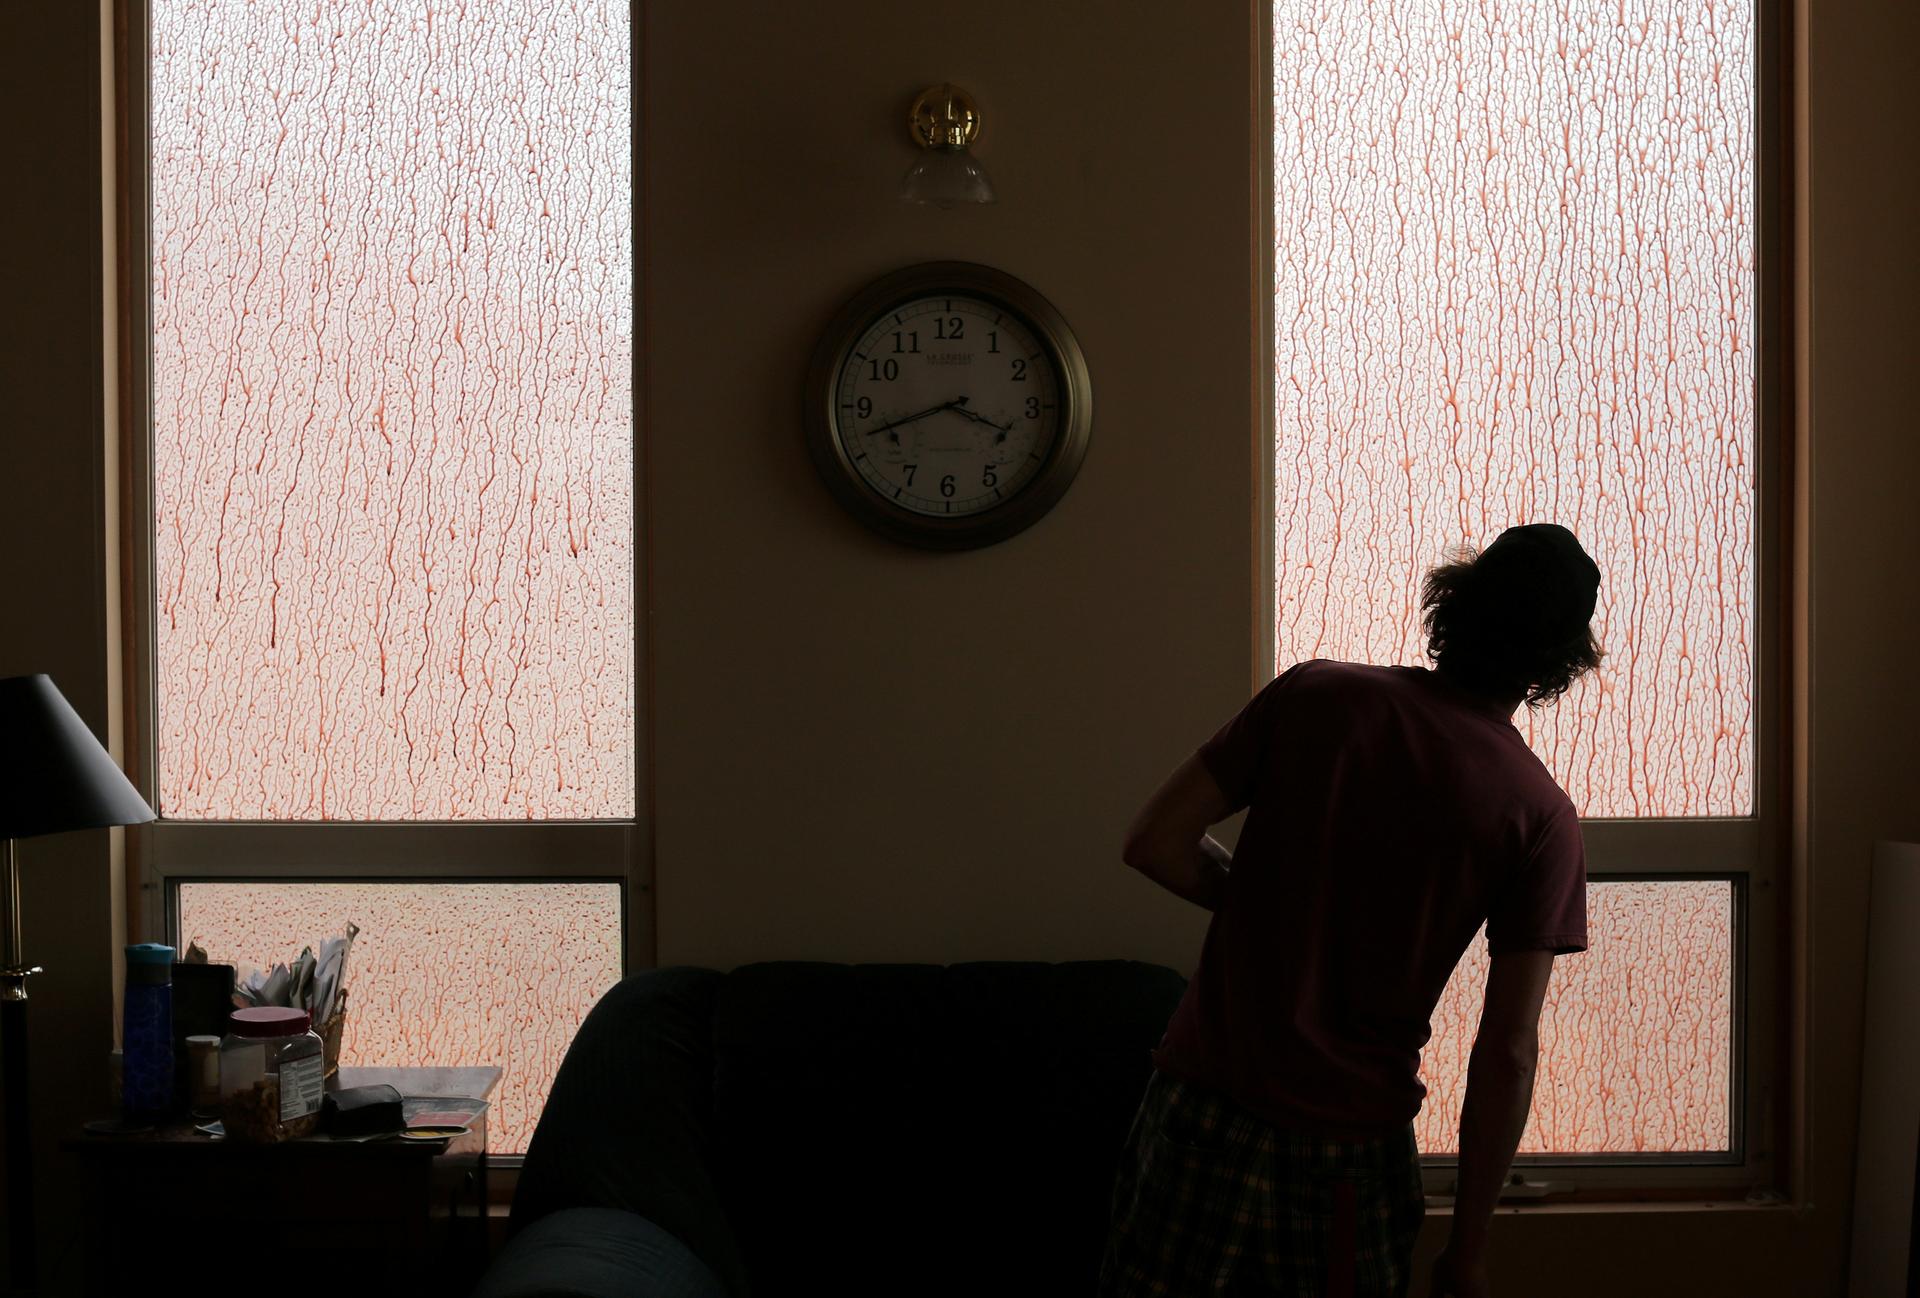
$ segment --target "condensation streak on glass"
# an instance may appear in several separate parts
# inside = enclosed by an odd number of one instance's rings
[[[181,819],[342,820],[625,818],[634,814],[633,387],[629,6],[623,0],[445,5],[379,0],[308,3],[154,0],[152,18],[152,362],[158,786],[162,814]]]
[[[1589,883],[1589,951],[1556,961],[1540,1023],[1540,1064],[1520,1153],[1712,1153],[1731,1149],[1734,885],[1724,881],[1599,882]],[[1430,1091],[1415,1126],[1421,1150],[1429,1154],[1457,1152],[1459,1116],[1489,968],[1483,935],[1471,944],[1435,1009],[1432,1038],[1422,1054],[1422,1079]]]
[[[1754,460],[1753,22],[1751,0],[1460,3],[1279,0],[1274,6],[1276,438],[1275,552],[1278,666],[1319,656],[1402,664],[1422,661],[1418,579],[1450,546],[1486,544],[1508,524],[1554,520],[1575,529],[1605,575],[1595,626],[1610,657],[1556,709],[1519,717],[1527,737],[1587,817],[1749,815],[1753,784]]]
[[[618,883],[474,883],[195,883],[178,888],[179,939],[198,943],[215,962],[236,964],[242,972],[287,962],[354,923],[361,929],[350,954],[341,1062],[347,1066],[495,1066],[504,1070],[488,1114],[491,1152],[523,1153],[566,1050],[591,1006],[621,978],[621,897]]]

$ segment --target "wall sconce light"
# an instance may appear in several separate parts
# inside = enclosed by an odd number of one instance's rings
[[[976,103],[966,91],[947,82],[924,91],[916,98],[909,112],[909,131],[923,153],[903,178],[899,195],[903,201],[934,204],[944,209],[960,203],[986,204],[998,201],[988,175],[968,149],[980,130],[980,116]]]

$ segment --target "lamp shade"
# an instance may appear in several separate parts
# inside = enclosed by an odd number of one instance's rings
[[[46,674],[0,679],[0,838],[18,838],[75,830],[148,822],[155,814]]]

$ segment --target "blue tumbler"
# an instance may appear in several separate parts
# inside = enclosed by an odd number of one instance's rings
[[[173,1109],[175,1071],[171,1005],[171,971],[175,949],[164,944],[144,943],[125,946],[126,971],[123,1022],[123,1109],[128,1118],[156,1119]]]

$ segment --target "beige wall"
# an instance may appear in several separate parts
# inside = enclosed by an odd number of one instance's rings
[[[1894,0],[1842,6],[1800,2],[1813,12],[1807,26],[1806,120],[1811,139],[1804,158],[1809,207],[1804,262],[1810,314],[1805,390],[1810,468],[1805,485],[1809,512],[1808,791],[1810,810],[1800,883],[1812,974],[1805,1010],[1810,1150],[1805,1159],[1811,1254],[1833,1276],[1844,1266],[1857,1106],[1867,894],[1872,843],[1880,838],[1920,842],[1920,685],[1913,672],[1920,635],[1920,434],[1913,386],[1920,373],[1920,258],[1913,241],[1920,226],[1920,185],[1913,142],[1920,123],[1920,7]]]
[[[871,0],[822,8],[782,4],[653,6],[648,55],[650,387],[659,959],[725,966],[754,959],[925,960],[1134,956],[1184,964],[1202,925],[1118,865],[1118,842],[1135,802],[1246,695],[1253,669],[1253,535],[1248,12],[1239,6],[981,3],[956,22],[939,11]],[[944,257],[987,262],[1028,280],[1073,324],[1093,371],[1095,430],[1086,464],[1065,500],[1034,529],[1003,545],[962,555],[924,555],[875,538],[832,502],[804,454],[799,421],[801,372],[818,333],[842,300],[882,271]],[[946,78],[974,92],[985,116],[979,151],[1003,199],[990,209],[942,211],[898,203],[893,192],[913,156],[903,119],[916,91]]]
[[[934,960],[1127,955],[1188,966],[1198,920],[1116,866],[1115,841],[1141,793],[1244,694],[1254,675],[1248,16],[1242,6],[990,3],[951,13],[875,3],[802,6],[656,4],[648,15],[654,723],[660,959],[722,965],[773,957]],[[1810,746],[1807,918],[1811,1209],[1793,1213],[1556,1213],[1500,1222],[1502,1292],[1582,1294],[1837,1294],[1844,1261],[1868,857],[1874,837],[1920,837],[1920,698],[1906,669],[1920,625],[1913,561],[1920,556],[1920,445],[1905,384],[1920,346],[1911,233],[1920,223],[1911,159],[1920,13],[1892,3],[1824,7],[1809,27],[1809,166]],[[1030,280],[1069,316],[1088,351],[1098,397],[1094,446],[1078,483],[1051,516],[1017,541],[976,554],[934,558],[888,547],[842,516],[814,480],[796,430],[799,371],[820,324],[854,287],[895,265],[948,256],[984,260]],[[96,15],[78,5],[0,5],[0,171],[13,187],[0,212],[0,608],[0,673],[47,669],[102,732],[108,705],[102,491]],[[111,1028],[110,890],[104,833],[29,844],[29,951],[51,971],[35,984],[35,1111],[49,1135],[94,1109]],[[895,205],[890,188],[909,160],[898,118],[916,89],[946,77],[976,91],[987,117],[980,151],[1004,197],[997,209],[944,213]],[[46,1149],[48,1226],[71,1216]]]
[[[104,740],[108,709],[101,201],[98,18],[91,4],[0,5],[0,169],[7,195],[0,203],[0,533],[0,677],[44,670]],[[56,1151],[57,1138],[105,1110],[108,1052],[113,1044],[112,883],[106,830],[25,840],[21,845],[25,955],[47,971],[29,982],[31,1096],[43,1259],[72,1263],[73,1178]]]

